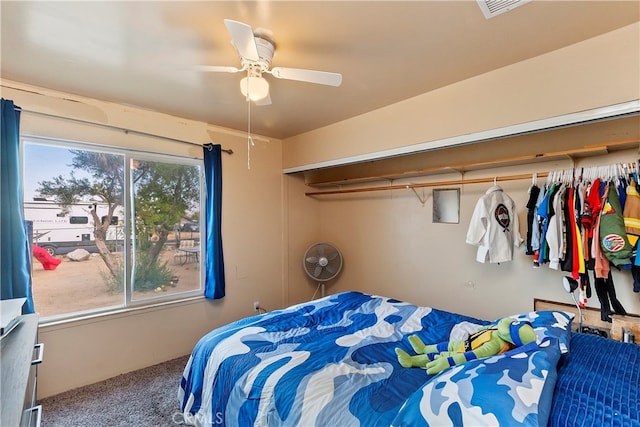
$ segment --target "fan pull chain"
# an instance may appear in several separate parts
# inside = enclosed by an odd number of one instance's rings
[[[246,100],[248,108],[248,128],[247,135],[248,133],[247,142],[247,169],[250,170],[251,168],[250,160],[250,156],[251,146],[255,146],[253,139],[251,135],[251,102],[249,98],[249,95],[247,94]]]

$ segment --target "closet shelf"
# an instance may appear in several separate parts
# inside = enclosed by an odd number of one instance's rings
[[[531,179],[533,174],[530,173],[526,174],[509,175],[487,178],[482,178],[464,179],[443,181],[423,183],[416,183],[382,186],[340,189],[312,192],[306,192],[305,196],[315,196],[365,192],[389,190],[411,189],[429,187],[433,187],[457,185],[496,182],[510,181],[514,180]],[[543,178],[547,176],[549,172],[538,172],[536,177]]]
[[[509,157],[487,161],[471,162],[407,171],[391,175],[370,176],[361,178],[313,183],[307,182],[307,185],[319,187],[331,186],[340,187],[336,189],[305,192],[305,196],[317,196],[389,190],[445,186],[502,181],[530,179],[532,174],[509,175],[497,177],[452,180],[424,183],[417,183],[363,187],[344,188],[343,186],[353,185],[368,182],[389,180],[389,181],[420,176],[429,176],[452,172],[462,173],[468,171],[481,170],[499,167],[520,165],[562,159],[571,159],[608,154],[612,152],[633,148],[638,148],[640,143],[637,139],[629,139],[585,146],[581,148]],[[546,177],[548,172],[538,172],[537,177]]]

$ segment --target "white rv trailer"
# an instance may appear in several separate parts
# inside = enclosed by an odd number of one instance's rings
[[[103,203],[82,202],[71,205],[66,208],[52,201],[41,199],[35,199],[34,201],[24,202],[24,209],[25,221],[32,221],[33,237],[33,244],[43,247],[52,255],[59,255],[67,253],[77,248],[82,248],[95,253],[97,249],[95,243],[93,218],[90,212],[92,207],[96,207],[98,216],[104,221],[108,211],[108,205]],[[115,211],[110,225],[107,231],[107,243],[113,246],[114,250],[123,245],[123,231],[124,211],[122,207],[118,206]]]

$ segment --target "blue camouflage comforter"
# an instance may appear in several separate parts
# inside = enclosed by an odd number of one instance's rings
[[[547,337],[547,324],[539,335],[544,346],[535,346],[514,354],[494,357],[489,370],[493,376],[489,382],[472,379],[485,369],[482,360],[456,367],[435,376],[428,376],[423,369],[403,369],[397,361],[394,349],[400,347],[410,351],[406,336],[418,333],[424,342],[436,343],[448,340],[453,326],[463,321],[485,326],[491,322],[426,307],[417,306],[392,299],[355,292],[346,292],[280,310],[244,319],[211,331],[197,343],[185,368],[179,391],[181,406],[186,421],[196,425],[259,426],[345,426],[440,425],[446,417],[453,424],[464,415],[467,409],[482,414],[493,410],[490,420],[501,419],[507,423],[536,425],[541,420],[545,423],[549,402],[542,397],[555,383],[555,366],[561,351],[556,338]],[[571,318],[538,312],[522,316],[545,321],[560,332],[567,329]],[[488,392],[474,389],[476,383],[502,394],[513,410],[505,410],[504,400],[488,399],[485,403],[470,400],[472,396]],[[433,381],[443,375],[467,388],[462,397],[445,395],[446,388]],[[517,375],[511,376],[502,374],[501,359],[518,363]],[[434,386],[441,397],[424,408],[424,393]],[[545,404],[541,412],[538,407],[539,400]],[[534,324],[537,333],[544,328]],[[526,395],[518,403],[518,394]],[[486,406],[486,410],[478,410],[478,406]]]

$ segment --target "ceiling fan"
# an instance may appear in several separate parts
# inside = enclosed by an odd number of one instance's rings
[[[241,68],[230,66],[202,66],[198,68],[205,71],[235,73],[246,72],[246,76],[240,82],[241,91],[248,101],[254,101],[258,105],[267,105],[271,103],[269,92],[269,82],[261,76],[266,73],[278,78],[339,87],[342,81],[342,75],[337,73],[286,67],[278,67],[270,68],[276,48],[275,42],[266,35],[254,31],[250,25],[225,18],[224,23],[231,36],[233,44],[240,56]]]

